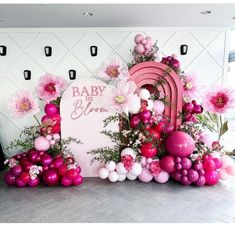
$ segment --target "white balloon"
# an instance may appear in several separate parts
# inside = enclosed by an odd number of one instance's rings
[[[111,171],[113,172],[110,172],[108,177],[111,182],[115,182],[118,181],[119,177],[119,176],[116,171]]]
[[[105,166],[107,170],[111,172],[115,170],[116,166],[116,163],[114,161],[110,161],[108,162],[107,162]]]
[[[166,183],[169,179],[170,176],[168,172],[162,170],[158,175],[159,176],[154,176],[154,179],[159,183]]]
[[[121,162],[119,162],[116,166],[116,170],[119,175],[124,175],[128,172],[124,166],[125,165]]]
[[[109,171],[105,168],[101,168],[98,170],[98,174],[101,179],[106,179],[109,175]]]
[[[119,176],[118,181],[122,182],[123,181],[126,179],[126,174],[119,174]]]
[[[137,176],[133,175],[132,174],[128,172],[126,176],[129,180],[133,180],[137,179]]]
[[[141,106],[141,101],[136,101],[135,104],[132,104],[128,106],[128,109],[129,113],[134,114],[135,114],[139,113]]]
[[[126,148],[122,150],[121,155],[122,156],[127,155],[131,155],[133,158],[134,160],[136,157],[136,155],[133,149],[129,148]]]
[[[139,91],[139,95],[140,99],[144,100],[148,100],[150,97],[151,96],[149,91],[148,90],[143,88],[144,89],[140,89]]]
[[[131,174],[135,176],[139,176],[142,172],[142,167],[139,163],[135,162],[132,167],[132,169],[128,172]]]
[[[152,100],[147,100],[148,106],[147,105],[147,110],[148,110],[152,111],[153,107],[153,105],[154,105]]]

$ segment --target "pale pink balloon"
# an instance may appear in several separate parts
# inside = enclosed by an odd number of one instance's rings
[[[42,151],[46,151],[50,148],[50,144],[48,140],[43,136],[41,136],[37,137],[34,141],[34,146],[36,150]]]
[[[154,179],[159,183],[165,183],[169,180],[169,176],[170,177],[168,172],[162,170],[158,175],[159,176],[154,176]]]
[[[141,44],[137,44],[135,47],[135,51],[140,54],[143,54],[145,51],[145,49],[143,45]]]
[[[151,37],[148,36],[144,39],[146,39],[146,43],[148,43],[151,47],[153,45],[153,41]]]
[[[151,48],[150,44],[146,43],[144,46],[145,50],[150,50]]]
[[[140,43],[143,38],[144,40],[144,36],[141,34],[137,34],[134,39],[135,43],[138,44]]]
[[[227,180],[231,177],[230,176],[225,169],[220,169],[219,174],[219,179],[223,180]]]
[[[149,52],[149,50],[145,50],[144,55],[147,56],[148,56]]]
[[[152,174],[147,168],[143,167],[142,169],[142,173],[138,176],[139,180],[145,183],[149,182],[153,179],[153,175]]]
[[[147,43],[146,39],[142,39],[140,43],[144,45]]]
[[[158,114],[162,114],[164,112],[165,106],[163,102],[159,100],[155,100],[153,103],[153,110]]]
[[[235,176],[235,165],[233,164],[229,166],[226,168],[227,173],[232,176]]]
[[[232,164],[233,164],[233,162],[231,158],[229,156],[225,155],[222,157],[222,166],[223,164],[222,168],[226,168]]]

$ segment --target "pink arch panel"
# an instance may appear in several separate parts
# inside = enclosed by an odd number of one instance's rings
[[[181,121],[178,117],[179,113],[182,112],[183,94],[183,87],[181,82],[177,73],[172,70],[167,66],[161,63],[155,62],[145,62],[138,64],[133,67],[129,70],[130,76],[131,74],[130,80],[134,81],[139,89],[146,84],[155,84],[160,77],[166,81],[164,84],[159,87],[159,90],[164,92],[168,97],[170,104],[166,106],[164,114],[170,118],[176,130],[181,123]],[[165,77],[164,75],[165,71],[169,71]]]

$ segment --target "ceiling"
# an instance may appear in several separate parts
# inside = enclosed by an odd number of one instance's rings
[[[0,4],[0,27],[66,27],[148,27],[171,26],[226,26],[235,27],[235,19],[231,19],[235,16],[235,4]],[[211,14],[202,15],[200,11],[211,10]],[[84,11],[93,13],[93,16],[83,16]]]

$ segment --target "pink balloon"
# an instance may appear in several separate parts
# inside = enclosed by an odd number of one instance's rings
[[[41,161],[42,165],[50,165],[52,163],[53,159],[50,155],[46,154],[45,154],[41,157]]]
[[[134,39],[135,43],[138,44],[140,43],[143,38],[144,40],[144,36],[141,34],[137,34]]]
[[[34,141],[34,146],[36,150],[42,151],[46,151],[50,148],[50,144],[48,140],[43,136],[41,136],[37,137]]]
[[[44,108],[45,113],[49,116],[51,116],[57,114],[58,114],[58,110],[56,105],[52,103],[48,103],[50,104],[46,104]]]
[[[56,169],[60,168],[64,163],[64,162],[63,158],[56,158],[54,161],[54,165]]]
[[[83,182],[83,177],[80,175],[78,175],[78,177],[72,181],[73,185],[76,186],[81,185]]]
[[[29,180],[28,185],[31,187],[35,187],[39,185],[40,184],[40,180],[37,176],[36,179],[32,180],[32,179]]]
[[[15,165],[15,166],[10,169],[12,170],[10,170],[13,176],[18,177],[21,173],[22,171],[23,173],[23,169],[21,165]]]
[[[219,174],[219,179],[224,180],[228,180],[230,177],[230,175],[228,174],[226,169],[220,169]]]
[[[51,186],[55,185],[57,184],[59,180],[59,176],[57,172],[54,170],[48,170],[43,176],[43,180],[46,185]]]
[[[143,54],[145,51],[145,49],[143,45],[141,44],[137,44],[135,47],[135,51],[140,54]]]
[[[174,157],[167,155],[168,156],[164,156],[160,161],[160,165],[161,169],[168,172],[169,173],[171,173],[175,171],[175,164]]]
[[[146,39],[145,38],[141,40],[140,43],[144,45],[147,43]]]
[[[41,119],[41,121],[42,123],[47,121],[51,118],[47,115],[44,115]]]
[[[206,180],[204,176],[200,176],[196,182],[194,183],[195,185],[200,187],[201,186],[205,185],[206,181]]]
[[[192,169],[189,169],[188,172],[187,176],[188,178],[191,182],[195,182],[199,179],[199,175],[197,171]]]
[[[162,114],[164,112],[165,106],[163,102],[164,101],[159,100],[155,100],[153,103],[153,107],[154,111],[158,114]]]
[[[214,160],[215,165],[215,169],[220,169],[222,166],[222,160],[218,158],[212,158],[213,162]]]
[[[145,183],[146,183],[150,182],[153,178],[153,175],[152,174],[147,168],[143,167],[142,169],[142,173],[138,176],[139,180]]]
[[[22,187],[26,186],[26,183],[23,181],[18,177],[16,179],[16,186],[18,187]]]
[[[63,176],[61,180],[61,182],[62,186],[67,187],[71,186],[72,184],[72,180],[70,180],[67,176]]]
[[[192,167],[192,163],[190,159],[188,158],[182,158],[181,162],[182,168],[187,170],[191,168]]]
[[[5,183],[9,186],[11,186],[15,185],[16,179],[16,177],[9,171],[5,173],[7,174],[4,175],[4,179]]]
[[[149,36],[148,36],[144,39],[146,39],[146,43],[148,43],[151,47],[153,45],[153,41],[151,37]]]
[[[159,183],[165,183],[169,180],[169,176],[170,177],[168,172],[162,170],[157,176],[154,176],[154,179]]]
[[[229,166],[226,168],[227,173],[232,176],[235,176],[235,165],[233,164]]]
[[[188,157],[193,152],[195,148],[195,144],[193,138],[188,134],[182,131],[174,131],[176,132],[172,132],[166,140],[165,145],[166,145],[166,149],[169,154],[173,156],[186,157]]]
[[[181,184],[186,185],[190,185],[192,183],[188,178],[187,176],[182,176],[181,179]]]
[[[205,173],[206,184],[210,186],[212,185],[216,185],[214,184],[218,183],[219,179],[219,175],[218,175],[217,171],[209,171]]]
[[[151,48],[150,44],[146,43],[144,46],[145,50],[150,50]]]

